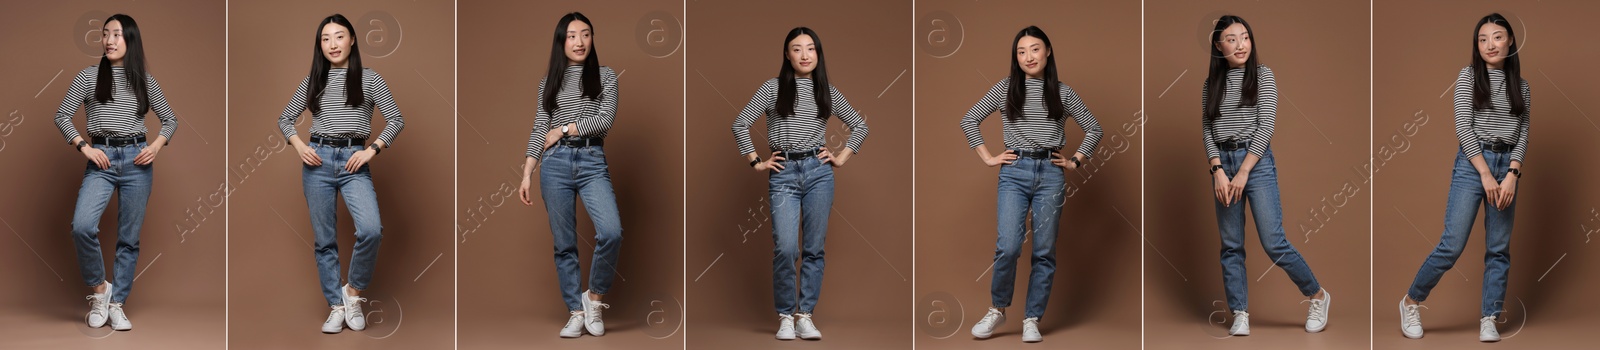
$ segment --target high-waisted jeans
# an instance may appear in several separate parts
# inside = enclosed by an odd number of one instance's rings
[[[812,313],[819,299],[824,268],[824,246],[834,193],[834,171],[831,164],[812,157],[801,159],[787,159],[781,162],[785,168],[776,172],[769,171],[769,192],[774,244],[773,275],[773,291],[775,309],[778,314]],[[800,261],[798,301],[796,297],[796,260]]]
[[[1411,299],[1420,302],[1426,300],[1445,272],[1451,269],[1464,250],[1480,205],[1484,208],[1485,244],[1484,268],[1482,288],[1481,315],[1485,317],[1498,316],[1504,305],[1510,260],[1510,243],[1516,203],[1515,199],[1504,209],[1498,209],[1487,199],[1480,175],[1464,154],[1458,152],[1451,179],[1443,230],[1439,243],[1423,262],[1408,292]],[[1503,181],[1509,169],[1512,154],[1492,151],[1486,147],[1481,153],[1496,181]]]
[[[570,311],[582,311],[580,284],[580,268],[578,258],[576,224],[576,204],[580,198],[596,230],[595,244],[589,277],[589,290],[596,294],[606,295],[612,282],[623,237],[619,214],[606,160],[602,146],[573,147],[557,145],[543,152],[539,182],[554,243],[554,256],[559,286],[564,301]]]
[[[1009,307],[1012,301],[1017,262],[1022,254],[1022,245],[1029,231],[1026,227],[1030,213],[1032,225],[1031,270],[1026,298],[1025,318],[1040,318],[1045,311],[1051,291],[1056,262],[1055,246],[1061,209],[1065,199],[1065,170],[1046,159],[1020,158],[1010,165],[1001,165],[997,187],[997,239],[991,285],[992,306],[999,308]]]
[[[134,160],[147,143],[139,143],[118,147],[97,144],[92,147],[104,152],[110,163],[109,169],[101,169],[90,160],[85,169],[71,224],[71,231],[79,262],[81,274],[87,286],[97,286],[107,281],[99,237],[99,222],[113,194],[118,194],[118,239],[115,259],[113,288],[110,302],[123,303],[130,293],[136,272],[136,265],[140,251],[140,233],[152,187],[153,164],[135,165]]]
[[[323,162],[320,166],[303,165],[303,188],[315,237],[314,257],[317,263],[321,288],[329,305],[340,305],[344,302],[340,282],[338,247],[336,232],[336,199],[342,196],[354,222],[356,239],[351,256],[347,283],[356,290],[365,290],[371,280],[382,237],[382,224],[369,166],[364,165],[354,172],[346,172],[345,165],[354,153],[363,150],[366,146],[358,145],[343,147],[318,144],[310,145]]]
[[[1254,217],[1259,239],[1269,258],[1286,273],[1304,296],[1315,295],[1321,288],[1308,265],[1285,236],[1277,177],[1272,150],[1268,149],[1251,170],[1242,197],[1230,206],[1225,206],[1219,201],[1214,201],[1221,240],[1221,262],[1227,302],[1230,309],[1236,311],[1248,311],[1248,278],[1246,274],[1246,257],[1244,246],[1245,205],[1249,205]],[[1231,180],[1237,174],[1248,153],[1248,145],[1237,150],[1220,152],[1220,158],[1223,169]]]

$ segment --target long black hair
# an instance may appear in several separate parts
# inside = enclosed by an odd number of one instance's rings
[[[126,81],[136,97],[136,113],[143,115],[149,110],[148,95],[148,88],[146,80],[146,62],[142,46],[141,34],[134,19],[124,14],[115,14],[104,20],[106,25],[114,21],[121,23],[124,46],[118,49],[124,50],[122,64]],[[107,56],[102,55],[98,68],[95,96],[96,101],[103,104],[113,100],[114,78],[112,64]]]
[[[778,94],[775,106],[779,114],[785,116],[793,116],[797,93],[795,71],[787,53],[789,49],[789,43],[801,35],[807,35],[812,39],[816,53],[816,66],[811,74],[814,101],[818,108],[817,118],[827,119],[832,113],[832,107],[830,85],[827,77],[823,46],[817,33],[807,27],[798,27],[791,30],[786,36],[783,43],[784,60],[778,78]]]
[[[332,67],[332,63],[322,53],[321,37],[323,28],[330,24],[342,25],[351,39],[350,47],[347,53],[347,67],[345,86],[346,105],[354,107],[360,105],[364,100],[361,56],[353,25],[342,14],[333,14],[323,19],[316,28],[314,35],[313,59],[309,75],[310,84],[308,94],[309,100],[307,106],[311,112],[319,112],[321,108],[320,101],[327,84],[327,76]]]
[[[1023,37],[1033,37],[1042,41],[1046,50],[1050,52],[1045,58],[1043,76],[1043,100],[1051,120],[1060,120],[1068,115],[1063,106],[1060,96],[1060,85],[1055,64],[1052,45],[1046,34],[1039,28],[1035,26],[1030,26],[1019,31],[1013,41],[1010,74],[1006,110],[1006,117],[1010,120],[1014,121],[1021,117],[1023,106],[1026,102],[1025,83],[1026,76],[1015,54],[1015,48]]]
[[[1483,60],[1477,40],[1478,31],[1486,24],[1492,23],[1505,28],[1507,37],[1511,39],[1507,54],[1501,66],[1505,74],[1505,92],[1511,105],[1510,116],[1521,116],[1525,111],[1525,102],[1521,87],[1523,81],[1520,75],[1519,53],[1514,30],[1505,17],[1497,13],[1493,13],[1482,18],[1473,28],[1472,68],[1474,76],[1473,99],[1473,109],[1494,109],[1490,99],[1490,85],[1486,60]]]
[[[1227,82],[1226,74],[1230,69],[1227,59],[1228,54],[1220,51],[1215,44],[1220,41],[1222,32],[1235,23],[1243,25],[1251,40],[1251,49],[1243,68],[1244,74],[1239,105],[1241,107],[1255,105],[1257,101],[1259,82],[1259,63],[1257,57],[1257,48],[1255,40],[1255,34],[1246,21],[1240,17],[1232,15],[1225,15],[1218,19],[1210,37],[1210,57],[1209,71],[1206,80],[1207,99],[1204,108],[1204,117],[1213,121],[1220,117],[1220,108]]]
[[[558,22],[554,31],[549,67],[545,80],[545,86],[542,102],[544,109],[549,112],[553,112],[557,107],[556,101],[564,80],[564,74],[568,61],[565,52],[566,31],[571,22],[578,21],[590,26],[590,34],[593,35],[594,31],[592,22],[580,12],[571,12],[562,17]],[[599,75],[599,61],[597,52],[593,41],[586,47],[587,53],[584,61],[581,75],[582,83],[581,97],[596,101],[601,97],[602,88]]]

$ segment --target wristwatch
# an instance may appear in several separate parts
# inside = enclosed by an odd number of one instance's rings
[[[1515,174],[1519,179],[1524,176],[1523,175],[1519,168],[1509,168],[1508,172],[1511,174]]]
[[[1075,156],[1071,157],[1069,157],[1069,161],[1070,159],[1075,165],[1075,167],[1081,167],[1082,165],[1081,161]]]
[[[1213,165],[1210,169],[1208,173],[1213,174],[1217,171],[1222,169],[1224,167],[1221,165]]]
[[[368,149],[371,149],[375,151],[374,155],[381,154],[381,147],[378,147],[375,143],[373,144],[369,144]]]
[[[78,143],[74,144],[75,149],[80,150],[85,146],[89,144],[88,141],[80,140]]]
[[[569,134],[569,125],[563,125],[561,129],[562,135],[564,136],[568,136]]]
[[[754,166],[762,161],[763,160],[758,157],[750,161],[749,166],[754,167]]]

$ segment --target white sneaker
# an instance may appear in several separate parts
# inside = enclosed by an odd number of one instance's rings
[[[123,303],[108,303],[109,317],[110,315],[109,322],[114,331],[127,331],[132,329],[131,321],[128,319],[123,309]]]
[[[106,293],[93,293],[85,298],[91,302],[91,308],[86,317],[88,327],[93,328],[99,328],[105,326],[109,317],[108,305],[110,294],[112,290],[110,282],[105,282]]]
[[[1328,310],[1331,303],[1331,293],[1322,288],[1323,298],[1319,299],[1312,299],[1304,301],[1310,303],[1307,320],[1305,324],[1305,331],[1313,333],[1320,332],[1326,327],[1329,317]]]
[[[1038,318],[1025,318],[1023,321],[1023,333],[1022,340],[1029,343],[1040,342],[1043,340],[1037,325]]]
[[[1234,321],[1228,333],[1233,336],[1247,336],[1250,334],[1249,321],[1249,313],[1242,311],[1234,311]]]
[[[339,333],[343,330],[345,323],[345,314],[343,305],[336,306],[333,306],[328,317],[322,327],[322,333],[333,334]]]
[[[971,332],[974,337],[980,339],[985,339],[991,336],[996,328],[1006,320],[1005,314],[995,308],[991,307],[981,319],[973,327]]]
[[[1399,309],[1401,317],[1401,327],[1403,335],[1408,338],[1414,339],[1418,339],[1422,338],[1424,333],[1420,320],[1420,308],[1426,307],[1419,304],[1415,305],[1408,305],[1403,297],[1399,304]]]
[[[368,300],[357,296],[349,294],[350,286],[346,285],[341,287],[341,292],[343,295],[344,320],[350,329],[357,331],[365,330],[366,324],[365,316],[360,303]]]
[[[798,318],[797,322],[797,333],[800,338],[806,340],[819,340],[822,338],[822,334],[817,328],[811,318],[812,314],[798,313],[794,315]]]
[[[575,338],[580,337],[583,333],[583,311],[571,311],[571,315],[567,323],[560,331],[560,337],[565,338]]]
[[[605,331],[602,316],[601,308],[609,308],[609,305],[599,301],[595,301],[590,299],[591,292],[585,291],[581,296],[581,300],[583,305],[584,323],[586,330],[591,334],[598,336],[603,335]]]
[[[780,324],[779,329],[776,335],[776,339],[781,340],[793,340],[796,338],[796,334],[794,320],[794,316],[787,314],[780,314]]]
[[[1496,327],[1496,318],[1492,316],[1480,318],[1480,331],[1479,338],[1480,342],[1499,342],[1500,337]]]

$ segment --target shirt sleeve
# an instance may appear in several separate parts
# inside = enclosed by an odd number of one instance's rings
[[[832,113],[842,121],[851,131],[850,136],[844,146],[859,154],[861,145],[868,134],[868,128],[863,118],[850,105],[842,93],[840,92],[830,84],[829,88],[830,90],[832,105]]]
[[[404,121],[402,113],[384,79],[377,72],[367,69],[363,74],[363,83],[367,97],[381,112],[385,120],[385,126],[381,129],[377,140],[384,142],[384,148],[392,146],[393,140],[404,128]]]
[[[1474,110],[1472,102],[1473,96],[1473,74],[1470,68],[1462,68],[1455,85],[1454,102],[1454,125],[1461,152],[1468,158],[1476,157],[1481,155],[1481,148],[1478,139],[1473,131],[1473,116]]]
[[[764,83],[752,97],[749,103],[736,118],[731,127],[740,156],[756,152],[750,135],[749,129],[758,117],[765,115],[767,111],[774,108],[777,90],[777,79],[772,79]]]
[[[985,143],[979,125],[991,114],[1006,102],[1009,85],[1009,77],[1000,80],[970,109],[960,121],[960,126],[969,144],[969,148],[975,148]]]
[[[1526,80],[1522,80],[1521,90],[1524,97],[1525,107],[1524,112],[1519,119],[1518,133],[1519,137],[1517,144],[1514,148],[1512,154],[1512,160],[1524,163],[1524,157],[1528,143],[1528,136],[1531,119],[1531,90]]]
[[[1065,108],[1080,127],[1085,132],[1085,136],[1077,151],[1087,158],[1092,157],[1103,134],[1103,130],[1096,119],[1074,91],[1068,85],[1060,84],[1060,96]]]
[[[550,115],[544,106],[545,85],[546,79],[541,79],[537,90],[536,111],[534,125],[530,135],[525,154],[528,157],[538,161],[542,154],[545,141],[545,135],[549,130],[549,123]]]
[[[612,127],[618,104],[618,77],[610,67],[603,67],[601,71],[602,90],[596,113],[588,116],[581,116],[576,123],[576,129],[573,134],[587,137],[607,132]]]
[[[178,126],[178,121],[176,116],[169,106],[157,81],[153,76],[146,74],[146,81],[150,109],[156,113],[161,125],[159,135],[164,137],[169,145]]]
[[[72,116],[84,105],[89,93],[93,90],[91,74],[97,67],[91,67],[80,72],[74,79],[70,85],[67,93],[59,107],[54,119],[58,128],[68,142],[81,136],[72,122]]]
[[[1251,143],[1249,149],[1250,154],[1254,154],[1259,158],[1264,158],[1271,142],[1275,127],[1275,120],[1278,102],[1278,94],[1275,82],[1275,76],[1269,68],[1262,66],[1258,75],[1258,87],[1256,101],[1256,120],[1257,126],[1251,138]]]
[[[295,93],[278,119],[278,125],[286,143],[298,134],[295,127],[302,113],[306,111],[310,76],[306,77],[308,78],[303,79]]]
[[[1213,120],[1205,114],[1209,112],[1207,104],[1209,101],[1209,88],[1206,84],[1202,84],[1201,104],[1202,108],[1201,118],[1202,126],[1202,135],[1205,151],[1207,155],[1207,160],[1220,157],[1220,151],[1216,145],[1214,137],[1215,130]]]

